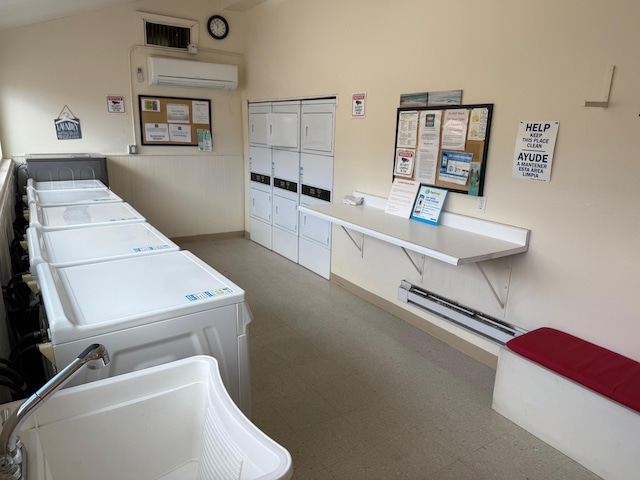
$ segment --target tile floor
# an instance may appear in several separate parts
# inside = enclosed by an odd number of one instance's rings
[[[250,329],[252,380],[252,420],[266,433],[289,450],[292,456],[295,480],[373,480],[377,479],[454,480],[594,480],[598,477],[490,409],[494,371],[406,323],[307,270],[242,237],[215,241],[194,239],[180,242],[182,248],[190,250],[244,289],[254,316]]]

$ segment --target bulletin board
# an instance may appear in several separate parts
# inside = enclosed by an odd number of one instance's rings
[[[139,95],[140,129],[142,145],[202,146],[203,140],[211,143],[211,101],[208,99],[150,96]]]
[[[446,189],[450,191],[482,197],[487,163],[487,156],[491,125],[493,104],[477,104],[473,105],[439,106],[410,108],[398,108],[397,113],[393,178],[411,179],[422,184]]]

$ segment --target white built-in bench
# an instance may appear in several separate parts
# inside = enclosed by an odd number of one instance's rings
[[[493,409],[606,480],[628,480],[640,478],[640,363],[611,351],[563,332],[550,328],[540,328],[510,340],[500,352],[493,397]]]

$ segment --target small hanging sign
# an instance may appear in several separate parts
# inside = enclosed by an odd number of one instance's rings
[[[122,95],[107,95],[106,99],[107,101],[107,105],[108,113],[125,114],[125,97]]]
[[[366,92],[361,92],[359,93],[352,93],[352,118],[366,118]]]
[[[54,121],[57,137],[58,140],[77,139],[81,139],[82,137],[80,125],[80,121],[71,111],[67,105],[65,105],[59,115]]]

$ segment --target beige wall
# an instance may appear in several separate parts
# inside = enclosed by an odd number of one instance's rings
[[[530,252],[515,257],[511,264],[488,264],[488,270],[499,278],[511,277],[507,310],[500,312],[480,276],[473,268],[453,269],[429,261],[424,279],[419,278],[401,251],[380,242],[370,241],[361,259],[341,231],[335,230],[332,272],[394,303],[399,281],[406,278],[528,329],[543,325],[556,326],[640,360],[636,338],[640,338],[638,246],[640,242],[639,189],[640,166],[634,140],[638,130],[640,102],[637,92],[640,3],[627,0],[541,0],[533,3],[509,0],[269,0],[246,13],[224,12],[232,25],[229,39],[216,43],[201,30],[201,59],[241,64],[242,88],[232,93],[212,92],[215,150],[210,157],[191,151],[142,147],[139,158],[123,155],[133,138],[134,116],[117,117],[106,114],[105,95],[155,92],[159,95],[209,95],[206,91],[156,90],[132,80],[129,69],[141,63],[147,51],[140,49],[134,9],[204,20],[217,11],[208,2],[192,0],[178,2],[149,0],[54,22],[0,32],[0,138],[5,156],[31,152],[96,151],[110,154],[115,188],[169,235],[178,236],[236,230],[245,223],[241,209],[232,208],[228,219],[203,224],[191,209],[185,219],[183,206],[195,204],[204,211],[245,194],[237,163],[244,157],[246,173],[246,101],[338,95],[335,159],[335,199],[355,190],[386,196],[390,188],[396,111],[400,93],[454,89],[464,90],[463,103],[495,103],[486,182],[487,210],[480,214],[473,199],[452,193],[446,206],[447,210],[532,229]],[[551,183],[512,179],[511,172],[516,132],[520,120],[559,120],[560,124]],[[51,122],[66,103],[82,121],[83,141],[57,142]],[[609,109],[582,108],[583,100],[600,97],[605,70],[610,65],[617,65]],[[349,95],[358,91],[368,92],[367,119],[351,120]],[[222,180],[227,189],[211,197],[211,189]],[[177,205],[164,192],[190,199]],[[244,54],[225,55],[204,48]]]
[[[0,32],[0,139],[5,157],[32,153],[98,152],[108,155],[112,189],[128,201],[168,236],[183,236],[244,230],[243,165],[241,90],[222,91],[148,86],[145,58],[150,55],[167,55],[155,49],[142,47],[141,21],[136,10],[201,21],[198,55],[170,54],[177,57],[238,65],[241,79],[244,71],[242,14],[224,12],[231,25],[229,37],[222,42],[213,40],[207,33],[203,23],[222,5],[211,7],[209,2],[188,0],[177,2],[165,0],[149,0],[108,8],[100,11]],[[214,152],[198,152],[196,147],[157,147],[141,145],[137,99],[138,94],[211,99]],[[58,141],[52,122],[66,104],[81,121],[82,139]],[[107,114],[106,95],[126,95],[126,115]],[[127,156],[127,145],[136,143],[141,155]],[[144,69],[145,82],[138,82],[135,73],[138,66]]]
[[[248,12],[246,30],[247,100],[254,100],[338,94],[335,158],[335,199],[356,190],[386,196],[390,188],[396,113],[400,93],[463,89],[463,103],[495,103],[485,189],[487,213],[478,213],[475,200],[453,193],[447,201],[447,210],[532,229],[530,251],[513,258],[506,320],[527,329],[543,325],[559,327],[639,360],[640,259],[639,164],[635,138],[638,132],[640,105],[637,89],[640,67],[638,59],[640,3],[627,1],[542,0],[537,2],[470,0],[348,0],[273,0]],[[369,239],[362,259],[341,230],[335,228],[332,272],[394,303],[400,280],[422,281],[399,249]],[[550,183],[514,179],[511,175],[516,134],[520,120],[559,120],[560,126]],[[479,273],[470,267],[459,271],[429,261],[423,284],[428,290],[444,291],[457,300],[495,315],[499,311]],[[616,65],[609,109],[583,108],[583,100],[600,97],[607,66]],[[367,119],[350,119],[350,93],[367,91]],[[509,265],[496,265],[498,271]]]

